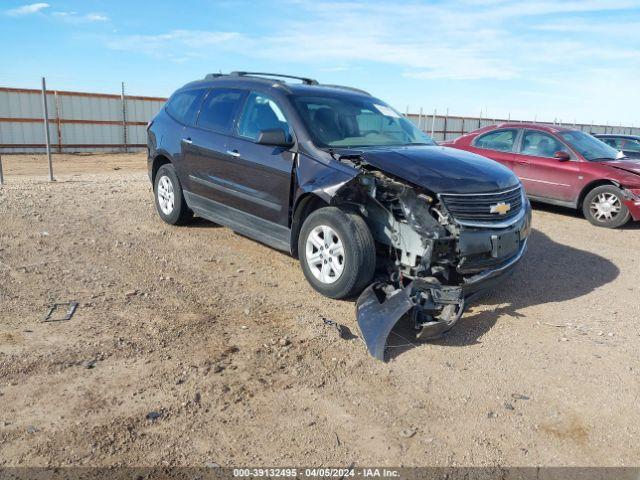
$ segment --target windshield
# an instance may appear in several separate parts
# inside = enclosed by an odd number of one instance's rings
[[[424,145],[435,145],[432,139],[420,130],[412,123],[386,104],[374,98],[339,96],[332,97],[326,96],[301,96],[295,98],[293,103],[302,118],[314,141],[319,147],[341,147],[345,148],[384,146]]]
[[[619,156],[618,151],[596,138],[581,131],[571,131],[560,133],[561,137],[570,144],[570,146],[587,160],[591,161],[614,160]]]

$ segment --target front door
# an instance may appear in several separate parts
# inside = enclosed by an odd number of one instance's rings
[[[556,200],[562,202],[571,202],[576,198],[579,187],[579,162],[569,148],[553,136],[547,133],[536,130],[524,130],[519,146],[514,156],[514,171],[521,180],[528,195],[545,199]],[[564,161],[555,158],[555,154],[560,151],[566,151],[572,159]]]
[[[233,158],[233,167],[225,179],[237,198],[237,206],[246,212],[264,219],[288,227],[292,172],[294,161],[294,154],[289,148],[258,144],[260,130],[282,129],[290,140],[293,133],[281,109],[273,99],[263,93],[251,92],[248,97],[237,124],[235,137],[229,145]]]

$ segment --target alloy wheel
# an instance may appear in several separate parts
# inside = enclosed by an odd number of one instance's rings
[[[592,201],[590,205],[590,210],[593,217],[600,222],[610,221],[616,218],[620,213],[622,209],[622,205],[620,199],[614,193],[605,192],[597,195]]]
[[[161,210],[165,215],[169,215],[173,212],[174,208],[175,200],[175,196],[173,184],[171,180],[168,176],[164,175],[158,180],[157,191],[157,196],[159,205]]]
[[[316,279],[323,283],[328,284],[336,282],[344,272],[345,256],[343,244],[337,233],[330,227],[325,225],[321,225],[314,228],[309,234],[306,241],[306,253],[305,257],[310,270]]]

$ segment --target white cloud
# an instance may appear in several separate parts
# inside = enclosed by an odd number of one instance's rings
[[[76,23],[97,22],[104,22],[109,20],[108,16],[98,13],[80,14],[75,11],[58,11],[53,13],[53,17],[54,16],[69,23]]]
[[[13,16],[21,16],[33,14],[38,13],[51,6],[47,3],[36,3],[32,4],[24,5],[23,6],[12,9],[6,11],[7,14]]]
[[[222,53],[231,53],[254,59],[308,65],[324,71],[333,67],[367,62],[388,65],[399,69],[406,78],[425,80],[441,79],[464,80],[490,79],[503,81],[515,79],[528,80],[544,71],[543,79],[554,79],[566,74],[570,63],[573,76],[579,76],[588,63],[624,61],[629,66],[638,66],[640,51],[637,40],[611,49],[607,42],[612,36],[606,34],[607,25],[598,30],[598,35],[577,35],[586,29],[574,19],[595,12],[616,13],[638,6],[637,0],[570,0],[562,2],[547,0],[525,0],[517,2],[504,0],[458,0],[436,3],[345,2],[308,0],[291,0],[282,12],[295,12],[289,19],[288,13],[281,14],[287,25],[287,29],[275,29],[258,34],[237,32],[178,30],[156,35],[134,35],[114,37],[107,41],[109,48],[139,52],[161,58],[213,58]],[[558,28],[565,20],[570,21],[576,35],[568,36]],[[540,31],[541,25],[547,25],[548,34]],[[556,23],[546,23],[550,17]]]

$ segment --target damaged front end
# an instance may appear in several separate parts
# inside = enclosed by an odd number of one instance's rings
[[[461,317],[473,296],[503,280],[523,256],[530,229],[531,216],[529,204],[520,185],[498,192],[475,194],[453,194],[435,193],[401,180],[368,165],[362,157],[340,159],[356,166],[362,172],[336,192],[333,203],[349,204],[358,210],[367,223],[378,246],[380,277],[359,296],[356,306],[358,324],[370,354],[380,360],[384,360],[385,346],[391,330],[403,318],[410,318],[419,339],[437,338],[452,328]]]

